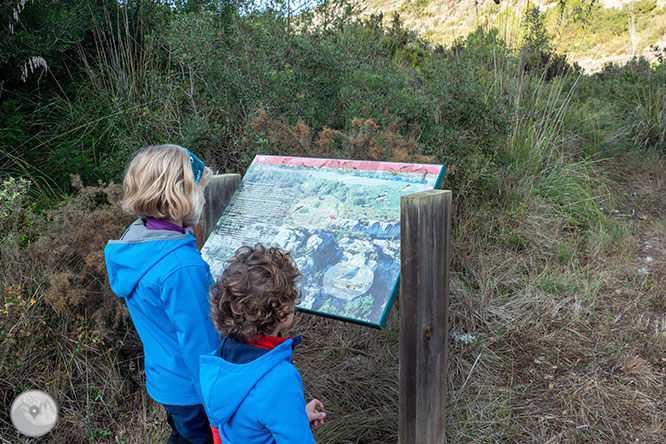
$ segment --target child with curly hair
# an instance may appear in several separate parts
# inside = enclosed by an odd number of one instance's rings
[[[215,443],[297,443],[301,444],[314,443],[311,427],[323,424],[325,415],[322,403],[315,399],[306,405],[301,377],[291,361],[294,347],[301,341],[301,337],[284,338],[280,335],[293,321],[298,292],[295,285],[301,274],[293,264],[289,254],[278,248],[266,248],[259,243],[254,247],[241,247],[227,263],[227,267],[211,291],[211,312],[216,329],[225,337],[216,352],[200,357],[200,371],[203,402],[211,422]]]
[[[164,406],[171,429],[167,444],[211,444],[213,440],[208,420],[202,404],[199,380],[199,356],[216,349],[220,341],[209,315],[208,292],[213,281],[208,264],[201,257],[191,227],[198,223],[205,202],[203,191],[212,173],[192,152],[178,145],[160,145],[147,147],[138,152],[129,164],[124,178],[122,206],[124,210],[139,217],[126,231],[120,239],[109,241],[104,251],[110,286],[118,297],[124,298],[134,324],[143,344],[147,393],[156,401]]]

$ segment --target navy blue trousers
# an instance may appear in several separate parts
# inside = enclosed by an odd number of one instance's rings
[[[166,444],[212,444],[213,440],[212,433],[209,422],[202,405],[186,406],[163,405],[167,413],[167,420],[172,429],[172,432]]]

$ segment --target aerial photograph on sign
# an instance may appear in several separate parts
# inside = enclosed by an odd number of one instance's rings
[[[261,156],[255,158],[202,249],[202,255],[210,265],[214,278],[224,271],[224,264],[240,246],[261,243],[268,247],[280,247],[289,252],[303,275],[299,285],[302,294],[297,308],[309,312],[375,327],[383,328],[396,295],[400,268],[400,200],[402,196],[439,187],[445,174],[444,166],[438,165],[271,156]]]

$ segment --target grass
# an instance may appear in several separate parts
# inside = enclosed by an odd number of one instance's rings
[[[528,211],[512,216],[502,206],[491,210],[485,221],[505,226],[505,232],[493,229],[481,237],[475,217],[460,217],[455,225],[454,264],[451,279],[449,389],[447,415],[450,442],[626,442],[636,439],[658,442],[663,436],[663,383],[659,372],[666,343],[663,316],[658,306],[659,282],[666,282],[666,269],[655,269],[649,283],[636,278],[639,253],[636,238],[658,236],[665,223],[659,197],[666,185],[663,164],[652,161],[632,163],[633,172],[613,178],[615,186],[626,192],[607,202],[622,215],[631,206],[655,216],[648,221],[601,214],[606,224],[588,223],[582,239],[579,225],[558,224],[537,214],[561,204],[534,194],[526,194]],[[14,307],[1,320],[11,334],[2,344],[7,382],[21,388],[38,387],[54,392],[61,407],[61,421],[52,438],[65,442],[160,442],[165,439],[164,417],[159,407],[146,396],[142,383],[140,348],[132,327],[99,338],[87,318],[54,311],[42,301],[41,283],[25,284],[35,292],[22,294],[21,301],[33,296],[38,302]],[[395,442],[397,436],[399,312],[394,309],[383,332],[299,313],[290,333],[303,333],[304,341],[293,359],[302,373],[307,397],[323,399],[328,414],[327,425],[316,432],[317,442],[356,443]],[[504,242],[504,236],[517,231],[524,249]],[[25,280],[25,276],[4,274],[3,284]],[[601,247],[615,229],[612,249]],[[455,339],[465,332],[474,336],[472,342]],[[48,363],[49,372],[39,374],[39,364]],[[4,292],[5,300],[17,301],[15,293]],[[522,224],[510,225],[519,216],[530,220]],[[544,246],[544,234],[557,240]],[[45,319],[48,324],[35,329],[38,319]],[[19,359],[10,366],[8,356]],[[3,435],[18,440],[18,435]]]
[[[483,295],[456,284],[453,291],[456,296],[452,311],[455,317],[453,323],[476,335],[485,349],[465,389],[468,398],[458,395],[459,404],[453,410],[466,409],[468,418],[476,413],[476,420],[500,424],[497,428],[515,430],[506,442],[576,442],[583,437],[587,442],[624,441],[640,429],[631,421],[650,422],[649,413],[638,415],[632,405],[635,394],[632,384],[638,377],[646,384],[660,384],[653,366],[627,363],[632,357],[630,350],[642,350],[646,335],[632,336],[630,344],[619,344],[617,338],[632,332],[632,323],[618,325],[621,319],[641,315],[643,307],[631,300],[615,301],[611,308],[597,302],[601,299],[607,301],[607,292],[623,280],[622,274],[606,268],[610,257],[592,259],[583,255],[587,265],[578,269],[547,265],[532,278],[515,279],[511,295]],[[502,261],[488,255],[486,250],[478,248],[478,268],[487,270],[479,278],[507,282],[507,276],[525,273],[525,262],[536,261],[535,254],[505,254]],[[452,351],[453,366],[469,368],[480,354],[472,348]],[[493,434],[466,440],[470,420],[454,422],[452,435],[461,441],[494,442]],[[650,395],[643,398],[647,411],[658,416],[658,397]],[[475,412],[479,404],[491,405],[500,399],[505,400],[504,408],[497,411],[491,408]],[[608,372],[620,368],[629,375],[608,378]],[[454,387],[466,376],[464,371],[455,372]],[[487,387],[493,387],[496,393],[489,393]],[[659,439],[657,431],[650,439]],[[626,421],[621,426],[614,423],[618,421]]]
[[[587,239],[573,238],[564,224],[556,224],[556,230],[542,226],[553,221],[534,216],[527,229],[517,225],[525,250],[503,244],[504,232],[493,230],[481,237],[476,218],[460,218],[455,226],[454,263],[451,278],[449,389],[447,412],[447,432],[450,442],[626,442],[631,441],[657,442],[664,436],[663,385],[659,371],[666,346],[664,320],[655,295],[662,291],[655,281],[666,282],[666,273],[655,271],[648,283],[636,279],[637,238],[658,236],[664,225],[664,209],[658,197],[666,185],[663,162],[636,162],[612,182],[627,192],[615,200],[620,215],[631,205],[652,216],[649,221],[612,216],[606,225],[588,224]],[[14,264],[2,274],[5,301],[18,301],[17,293],[5,290],[10,282],[25,282],[20,300],[36,299],[35,304],[14,304],[1,319],[5,332],[2,345],[3,379],[19,390],[38,387],[54,393],[61,408],[61,421],[51,437],[59,442],[137,443],[162,442],[166,438],[163,411],[144,393],[140,347],[131,326],[99,338],[87,317],[55,312],[42,300],[44,282],[30,282],[37,274],[21,275],[20,257],[3,244],[3,264]],[[385,443],[397,440],[399,312],[394,308],[384,332],[299,313],[290,333],[303,333],[304,341],[293,358],[303,377],[307,397],[323,399],[328,413],[327,424],[315,433],[319,443]],[[599,248],[600,238],[617,225],[614,249]],[[507,220],[506,208],[496,208],[485,218],[499,226]],[[14,442],[22,442],[5,421],[2,435]],[[544,232],[558,238],[551,248],[542,246]],[[475,337],[471,343],[455,339],[465,332]],[[537,194],[529,194],[537,205],[546,205]],[[5,395],[8,402],[17,392],[11,391]]]
[[[264,17],[242,19],[232,31],[215,25],[213,17],[198,13],[167,22],[169,33],[150,42],[156,55],[137,67],[132,48],[109,34],[97,34],[101,48],[83,69],[75,94],[44,105],[45,114],[31,114],[10,103],[12,139],[3,152],[19,146],[63,156],[79,154],[89,179],[74,181],[69,193],[45,215],[40,212],[25,181],[3,181],[0,190],[0,395],[5,412],[18,392],[35,387],[50,392],[60,405],[61,420],[49,437],[53,442],[146,443],[165,441],[167,433],[163,410],[145,393],[141,345],[122,303],[109,291],[101,253],[107,239],[118,237],[129,221],[118,208],[118,185],[96,185],[98,175],[121,168],[126,151],[155,138],[185,140],[225,170],[243,171],[255,152],[446,163],[449,174],[444,185],[454,190],[450,312],[447,424],[449,442],[497,443],[532,442],[557,443],[662,442],[666,439],[663,373],[666,360],[666,247],[664,243],[666,174],[663,146],[663,69],[638,61],[591,76],[572,70],[557,72],[540,47],[528,55],[509,31],[480,29],[451,48],[433,48],[394,23],[389,29],[353,22],[321,33],[301,31],[281,41],[283,29]],[[328,424],[315,432],[318,443],[390,443],[398,439],[399,312],[395,306],[383,332],[299,313],[291,332],[305,336],[293,359],[303,377],[306,395],[323,400]],[[5,414],[0,417],[0,436],[15,443],[29,441],[17,436]],[[53,132],[31,145],[31,132],[37,126]],[[54,162],[50,167],[61,176],[69,174]],[[200,44],[201,34],[217,45]]]

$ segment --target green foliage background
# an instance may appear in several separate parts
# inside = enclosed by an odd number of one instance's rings
[[[27,380],[42,388],[53,387],[73,426],[60,436],[61,442],[102,441],[115,434],[118,442],[135,442],[121,433],[123,417],[141,397],[141,376],[124,377],[124,371],[140,367],[138,338],[106,286],[102,252],[106,239],[120,234],[126,220],[120,217],[118,188],[99,184],[120,181],[127,159],[141,146],[170,142],[189,147],[216,171],[243,172],[257,153],[445,163],[449,172],[444,184],[455,196],[454,233],[457,243],[490,250],[530,254],[530,267],[544,267],[552,261],[577,261],[586,250],[608,255],[623,233],[602,208],[612,200],[604,164],[663,154],[666,144],[666,66],[637,58],[624,66],[611,66],[591,75],[568,63],[545,25],[555,19],[532,8],[527,9],[520,39],[505,41],[498,30],[482,27],[448,47],[437,46],[404,29],[398,18],[358,18],[342,3],[322,3],[313,11],[290,18],[282,1],[260,9],[228,0],[166,3],[155,1],[33,0],[0,33],[0,235],[4,308],[0,315],[3,361],[0,376],[5,405]],[[395,442],[394,394],[377,391],[378,403],[366,406],[351,393],[332,408],[350,412],[351,427],[323,430],[320,435],[338,443],[361,435],[366,442]],[[462,284],[477,289],[483,284],[455,257],[452,268]],[[35,56],[43,57],[49,68],[38,67],[22,81],[21,68]],[[105,366],[85,368],[83,348],[90,347]],[[18,2],[2,0],[0,17],[11,17]],[[379,347],[395,338],[388,335],[377,344],[368,340],[353,347]],[[34,352],[43,348],[59,350],[55,357]],[[379,411],[370,424],[362,422],[369,410]],[[504,283],[496,289],[504,298],[512,284]],[[556,276],[546,288],[565,289]],[[636,6],[650,12],[650,1]],[[391,355],[377,355],[382,364]],[[29,332],[29,325],[44,325]]]

